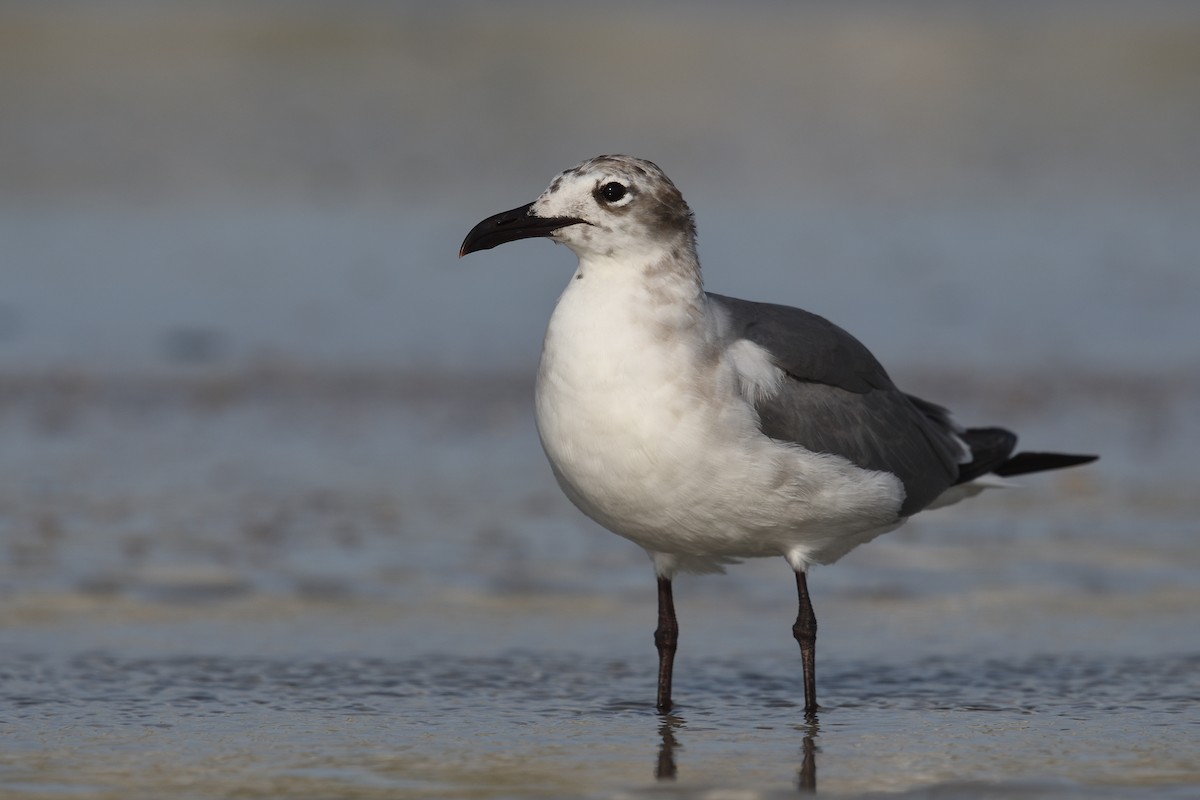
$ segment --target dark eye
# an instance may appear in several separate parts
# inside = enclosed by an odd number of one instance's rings
[[[611,202],[615,202],[621,200],[626,194],[627,190],[625,186],[617,182],[610,182],[601,187],[601,194],[606,201]]]

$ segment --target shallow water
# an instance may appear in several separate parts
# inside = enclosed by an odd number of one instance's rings
[[[925,516],[811,577],[821,630],[818,658],[822,713],[809,725],[800,711],[792,581],[782,560],[746,563],[719,577],[680,578],[676,589],[682,632],[674,713],[663,719],[653,712],[653,580],[638,549],[586,523],[558,494],[538,452],[523,381],[494,378],[477,397],[450,381],[366,381],[341,375],[252,373],[215,380],[99,381],[63,387],[36,380],[8,394],[3,431],[11,447],[3,462],[6,547],[0,627],[0,779],[8,796],[214,796],[487,797],[701,795],[727,790],[771,797],[813,784],[832,793],[912,791],[915,796],[1086,797],[1106,788],[1116,796],[1186,796],[1200,784],[1194,755],[1200,742],[1200,678],[1195,497],[1166,483],[1153,491],[1101,472],[1069,474]],[[1139,454],[1121,449],[1126,432],[1115,415],[1108,428],[1113,474],[1134,470]],[[1195,408],[1195,395],[1177,396],[1178,413]]]
[[[994,784],[998,796],[1026,796],[1028,785],[1051,797],[1085,796],[1095,790],[1070,787],[1068,781],[1117,785],[1134,797],[1140,788],[1198,780],[1194,743],[1185,736],[1199,687],[1197,657],[1042,657],[1028,660],[928,659],[884,666],[832,659],[823,672],[827,708],[816,723],[803,723],[794,702],[793,664],[775,658],[748,669],[741,660],[707,660],[688,670],[682,688],[687,700],[670,716],[658,719],[644,700],[645,682],[625,659],[521,651],[487,657],[428,655],[394,658],[144,657],[83,653],[61,661],[8,657],[4,663],[5,701],[39,746],[7,749],[6,786],[41,794],[118,791],[136,776],[144,792],[223,793],[365,797],[602,795],[644,792],[658,779],[688,797],[698,790],[753,788],[755,796],[786,792],[802,784],[838,792],[948,785],[961,780],[967,764],[976,785]]]

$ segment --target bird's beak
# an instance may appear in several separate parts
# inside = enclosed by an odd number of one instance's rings
[[[573,218],[546,218],[533,215],[531,210],[533,202],[523,206],[491,216],[477,224],[466,236],[460,249],[460,258],[470,253],[493,248],[504,243],[526,238],[548,236],[558,229],[575,224],[582,224],[584,220]]]

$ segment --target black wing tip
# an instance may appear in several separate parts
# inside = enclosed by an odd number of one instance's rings
[[[956,483],[965,483],[992,472],[1007,463],[1016,447],[1017,435],[1003,428],[994,427],[990,428],[970,428],[957,434],[971,452],[971,462],[960,464]]]
[[[1038,452],[1022,452],[1013,456],[990,471],[994,474],[1003,477],[1043,471],[1054,470],[1087,464],[1098,460],[1098,455],[1069,454]]]

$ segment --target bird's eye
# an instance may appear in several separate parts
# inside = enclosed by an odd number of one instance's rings
[[[627,190],[625,186],[618,182],[610,182],[601,187],[601,194],[604,199],[609,202],[616,202],[625,197]]]

